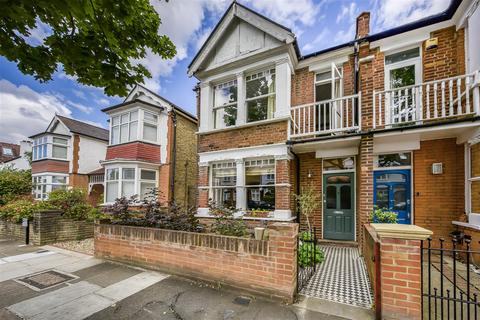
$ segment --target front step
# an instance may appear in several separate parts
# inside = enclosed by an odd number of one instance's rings
[[[362,320],[375,319],[375,313],[373,309],[369,309],[356,306],[339,303],[319,298],[305,296],[303,295],[299,295],[299,301],[293,305],[298,308],[323,313],[330,315],[347,319]]]
[[[317,243],[319,244],[326,245],[338,246],[353,247],[358,247],[358,242],[354,241],[347,241],[337,240],[321,239],[317,239]]]

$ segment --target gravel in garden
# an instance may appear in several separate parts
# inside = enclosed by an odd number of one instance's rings
[[[87,239],[62,242],[54,243],[53,246],[54,246],[68,250],[70,250],[87,254],[92,255],[94,254],[94,242],[93,238],[89,238]]]

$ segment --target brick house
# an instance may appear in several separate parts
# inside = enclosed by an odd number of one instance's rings
[[[29,159],[29,155],[32,150],[31,141],[26,140],[22,140],[19,144],[15,144],[3,142],[0,142],[0,168],[11,168],[19,170],[26,170],[31,168]]]
[[[123,103],[102,109],[110,118],[109,122],[110,126],[109,142],[105,156],[100,163],[104,169],[91,173],[91,182],[92,188],[100,184],[105,184],[104,204],[112,204],[116,198],[123,196],[129,197],[136,194],[141,201],[154,186],[159,189],[160,201],[165,202],[174,200],[179,204],[189,206],[195,206],[197,166],[196,140],[197,118],[178,106],[138,84],[132,90]],[[105,182],[102,176],[105,172]]]
[[[83,122],[58,115],[55,115],[45,131],[34,135],[30,137],[33,141],[32,154],[32,176],[34,187],[33,194],[35,199],[46,199],[51,191],[59,188],[74,187],[87,188],[89,180],[88,175],[91,171],[100,168],[100,161],[105,158],[107,144],[109,135],[108,130]]]
[[[322,199],[313,221],[320,239],[362,242],[363,224],[367,222],[374,205],[396,211],[400,223],[415,224],[431,229],[436,237],[446,237],[455,227],[452,222],[472,228],[480,228],[480,105],[479,98],[480,40],[476,34],[480,25],[480,11],[477,7],[478,1],[453,1],[445,12],[377,34],[369,34],[370,14],[364,11],[357,19],[356,37],[349,42],[307,55],[301,54],[292,31],[234,1],[188,67],[188,73],[198,79],[197,95],[199,120],[198,145],[199,168],[198,181],[198,216],[209,218],[208,200],[212,199],[219,205],[235,206],[244,217],[256,219],[261,211],[262,219],[288,221],[298,219],[303,226],[305,221],[297,212],[294,196],[307,186],[312,187]]]

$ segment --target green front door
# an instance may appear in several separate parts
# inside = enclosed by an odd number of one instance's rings
[[[323,178],[323,220],[324,224],[323,233],[324,239],[339,240],[345,240],[354,241],[354,233],[355,215],[354,210],[355,206],[354,201],[354,173],[339,173],[325,174]]]

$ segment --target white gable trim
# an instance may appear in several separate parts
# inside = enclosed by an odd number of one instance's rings
[[[137,99],[152,104],[157,105],[160,107],[164,107],[167,111],[171,111],[172,107],[172,105],[163,99],[156,95],[146,88],[140,85],[136,85],[134,89],[130,92],[124,102],[128,102]],[[138,98],[136,95],[139,94]],[[143,95],[144,97],[141,96]],[[144,98],[146,97],[147,99]]]
[[[62,125],[65,129],[65,130],[71,134],[70,129],[62,122],[60,118],[59,118],[55,115],[54,117],[48,126],[46,130],[47,133],[53,133],[54,128],[55,130],[55,124],[56,126],[57,122]]]
[[[217,26],[214,32],[207,41],[188,69],[188,75],[191,76],[196,73],[199,67],[209,55],[216,45],[219,40],[224,34],[234,19],[236,17],[263,31],[278,40],[287,44],[292,43],[295,39],[294,34],[259,15],[238,5],[237,3],[233,3],[229,10],[221,21]]]

